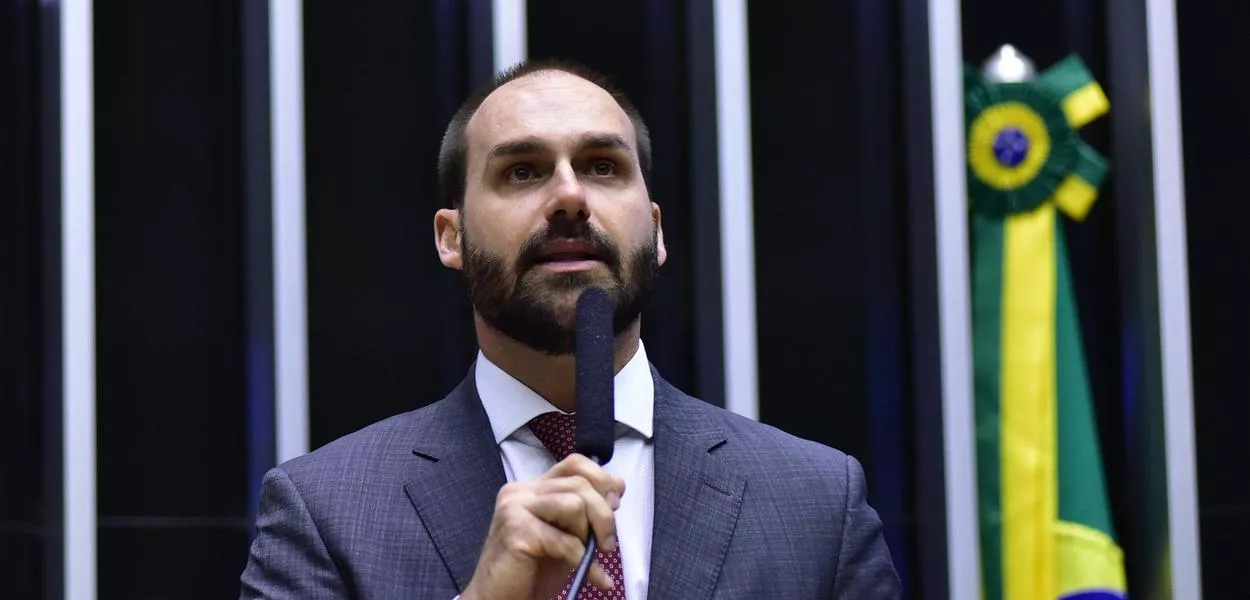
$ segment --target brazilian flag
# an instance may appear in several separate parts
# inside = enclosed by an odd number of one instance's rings
[[[1078,129],[1109,110],[1107,98],[1080,58],[1072,55],[1026,83],[989,82],[970,66],[965,72],[968,176],[971,224],[974,373],[982,586],[985,600],[1125,599],[1123,556],[1112,527],[1093,408],[1060,213],[1079,222],[1088,214],[1107,169],[1106,161],[1079,138]]]

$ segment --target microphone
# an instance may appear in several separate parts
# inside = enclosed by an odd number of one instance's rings
[[[606,464],[612,458],[615,436],[614,395],[614,371],[613,306],[605,290],[593,286],[582,293],[577,303],[576,326],[574,340],[575,376],[575,451],[590,458],[600,465]]]
[[[575,450],[602,466],[611,460],[615,443],[613,309],[611,300],[605,291],[591,286],[580,295],[576,309],[576,322],[574,338],[575,378]],[[594,555],[596,539],[592,530],[589,534],[584,555],[578,566],[571,584],[569,600],[576,600]]]

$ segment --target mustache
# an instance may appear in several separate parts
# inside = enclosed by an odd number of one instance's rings
[[[619,271],[620,261],[620,251],[616,244],[603,233],[595,229],[585,219],[561,219],[552,221],[546,229],[536,233],[525,241],[518,252],[516,271],[518,276],[527,271],[535,265],[544,245],[550,242],[565,240],[575,240],[589,245],[613,272]]]

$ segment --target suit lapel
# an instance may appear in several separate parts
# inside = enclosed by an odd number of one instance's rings
[[[744,478],[727,466],[712,453],[726,441],[726,436],[691,404],[699,401],[685,396],[653,372],[656,403],[654,442],[655,498],[649,590],[649,597],[698,599],[711,597],[719,577],[737,521],[746,483]]]
[[[487,416],[478,397],[471,368],[469,377],[444,400],[431,408],[436,410],[422,424],[413,453],[414,464],[404,488],[444,563],[462,592],[471,578],[483,543],[488,533],[498,491],[507,482]]]

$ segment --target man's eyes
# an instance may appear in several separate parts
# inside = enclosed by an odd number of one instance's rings
[[[506,180],[513,182],[521,183],[529,181],[537,177],[537,173],[532,168],[527,165],[515,165],[507,170],[506,175]]]
[[[544,175],[536,168],[529,164],[518,164],[505,169],[504,178],[508,183],[526,183],[540,179]],[[582,169],[584,173],[597,177],[613,177],[619,175],[620,169],[615,161],[608,159],[595,159]]]
[[[593,174],[597,176],[604,177],[615,175],[617,172],[617,167],[614,162],[604,159],[606,160],[599,160],[592,163],[590,171]]]

